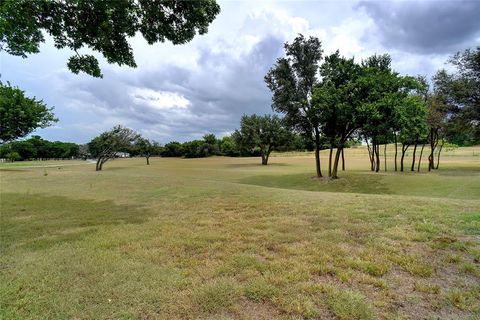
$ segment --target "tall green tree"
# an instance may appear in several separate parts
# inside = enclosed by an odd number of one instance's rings
[[[361,125],[358,115],[359,108],[359,100],[355,84],[360,74],[360,67],[351,59],[341,57],[339,51],[326,57],[320,68],[321,81],[313,88],[311,112],[319,124],[320,129],[330,146],[328,172],[330,178],[334,179],[338,178],[338,166],[340,157],[347,142]],[[332,153],[334,148],[337,149],[332,163]]]
[[[429,127],[428,141],[430,145],[430,153],[428,157],[429,165],[429,171],[433,169],[437,169],[439,164],[441,150],[445,141],[445,136],[446,128],[450,114],[450,113],[443,97],[435,92],[428,98],[428,110],[427,119]],[[435,162],[435,151],[437,154],[437,162]]]
[[[237,145],[241,148],[252,151],[257,148],[260,152],[262,160],[262,165],[267,165],[270,153],[277,148],[285,145],[289,143],[291,139],[291,133],[287,130],[279,117],[275,115],[269,115],[259,116],[254,114],[252,115],[244,115],[241,120],[239,129],[234,132],[232,136],[233,136]]]
[[[4,84],[0,82],[0,142],[5,143],[27,135],[38,128],[45,128],[58,121],[52,112],[53,108],[48,108],[43,101],[32,98],[26,96],[24,92],[18,88],[10,86],[10,84]]]
[[[89,151],[93,157],[97,158],[96,167],[96,171],[100,171],[103,169],[103,165],[109,160],[114,158],[118,152],[127,151],[132,148],[134,144],[139,137],[139,135],[133,130],[119,125],[108,131],[104,132],[90,141],[88,144]]]
[[[286,56],[281,58],[277,59],[276,63],[269,71],[265,77],[266,84],[273,94],[272,99],[272,110],[285,114],[285,119],[289,125],[308,136],[312,137],[315,144],[315,160],[317,177],[322,177],[320,162],[321,133],[318,118],[316,114],[312,109],[312,90],[314,86],[318,81],[318,70],[323,51],[321,47],[321,43],[319,39],[315,37],[306,38],[302,35],[298,35],[292,43],[285,43],[284,47]]]
[[[69,48],[76,54],[69,58],[68,67],[74,73],[84,72],[95,77],[102,77],[98,61],[93,55],[80,53],[83,48],[103,54],[108,63],[136,67],[133,51],[127,39],[140,33],[149,44],[168,40],[175,44],[183,44],[193,39],[196,34],[205,34],[210,24],[220,12],[220,6],[213,0],[182,1],[178,0],[163,1],[145,0],[117,0],[113,1],[83,0],[68,0],[64,1],[48,0],[2,0],[0,4],[0,48],[10,54],[25,57],[29,54],[39,52],[40,43],[45,42],[44,33],[50,35],[58,49]]]
[[[433,79],[433,90],[437,101],[440,101],[444,106],[443,112],[446,113],[444,131],[446,138],[451,142],[462,145],[471,145],[480,143],[480,46],[457,53],[453,56],[448,61],[454,68],[453,72],[448,72],[444,69],[437,72]]]
[[[402,144],[402,151],[400,165],[400,171],[404,171],[404,163],[405,153],[412,144],[414,147],[412,159],[411,171],[414,171],[414,169],[416,158],[416,152],[418,143],[425,140],[428,132],[427,113],[428,112],[427,107],[423,100],[417,95],[409,95],[400,101],[402,102],[397,107],[395,111],[395,119],[398,123],[399,131],[399,139]]]
[[[426,118],[425,111],[425,104],[420,93],[424,90],[422,83],[416,78],[408,76],[401,76],[391,68],[391,59],[389,55],[376,55],[362,61],[362,74],[360,78],[358,91],[363,92],[362,113],[363,120],[362,133],[367,141],[370,141],[369,151],[372,171],[378,172],[381,166],[380,153],[380,145],[384,144],[384,165],[386,171],[386,145],[391,142],[395,142],[395,170],[397,170],[397,140],[401,139],[402,145],[401,170],[403,171],[403,163],[406,151],[410,145],[414,144],[415,152],[420,138],[424,135],[424,130]]]
[[[380,153],[380,145],[388,143],[392,135],[392,126],[393,128],[395,102],[399,98],[399,89],[401,85],[401,81],[396,73],[391,69],[391,60],[390,55],[374,55],[362,61],[362,76],[358,83],[359,90],[362,92],[362,117],[364,121],[362,128],[362,134],[367,141],[367,145],[369,152],[369,156],[371,163],[371,170],[378,172],[381,166]],[[369,140],[371,144],[371,148],[368,144]]]

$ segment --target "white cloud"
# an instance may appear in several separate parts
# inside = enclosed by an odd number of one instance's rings
[[[163,91],[157,91],[147,88],[131,88],[129,94],[129,95],[134,103],[138,105],[146,105],[155,109],[159,110],[174,109],[176,108],[185,109],[192,103],[182,95],[175,92]]]

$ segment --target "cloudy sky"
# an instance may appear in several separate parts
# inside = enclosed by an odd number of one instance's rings
[[[199,36],[186,45],[176,46],[167,43],[150,46],[140,36],[130,39],[138,67],[134,69],[109,65],[100,58],[104,79],[97,79],[84,75],[74,75],[67,70],[66,63],[72,52],[56,50],[49,39],[41,47],[41,52],[24,59],[0,53],[1,81],[8,81],[55,108],[55,114],[60,120],[55,126],[35,132],[47,139],[85,143],[97,134],[118,124],[136,129],[146,137],[165,143],[172,140],[183,141],[202,137],[206,133],[213,133],[220,137],[230,133],[237,127],[242,114],[263,114],[271,112],[269,92],[263,81],[265,73],[283,53],[282,46],[285,41],[290,41],[299,33],[320,37],[326,54],[339,49],[343,55],[360,59],[376,53],[391,53],[395,70],[405,74],[431,76],[437,69],[445,67],[446,60],[453,52],[480,45],[480,0],[422,1],[257,1],[248,2],[232,1],[220,1],[221,13],[211,25],[207,35]]]

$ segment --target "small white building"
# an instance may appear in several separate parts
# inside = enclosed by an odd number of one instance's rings
[[[129,158],[130,156],[131,155],[127,152],[116,152],[115,156],[118,158]]]

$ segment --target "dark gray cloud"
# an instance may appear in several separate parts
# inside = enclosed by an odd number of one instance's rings
[[[137,128],[148,136],[166,142],[173,139],[182,141],[201,137],[203,134],[211,132],[220,136],[235,129],[238,125],[241,115],[255,113],[261,114],[271,112],[270,103],[271,97],[263,79],[265,74],[282,52],[283,39],[272,35],[267,35],[261,39],[249,50],[237,56],[231,54],[232,47],[214,51],[207,46],[199,48],[199,56],[197,60],[197,67],[184,67],[172,65],[165,65],[149,71],[132,71],[128,73],[117,73],[109,69],[104,70],[106,81],[97,81],[87,78],[78,78],[68,75],[62,80],[64,97],[69,104],[88,112],[95,113],[99,118],[104,115],[132,128]],[[156,108],[150,104],[148,94],[169,93],[186,100],[190,103],[184,108]],[[110,122],[102,125],[109,126]]]
[[[378,1],[363,1],[359,3],[358,7],[364,8],[367,13],[375,22],[380,42],[386,47],[417,53],[434,54],[449,53],[476,45],[480,36],[480,0],[459,0],[457,1],[400,1],[396,2]]]

